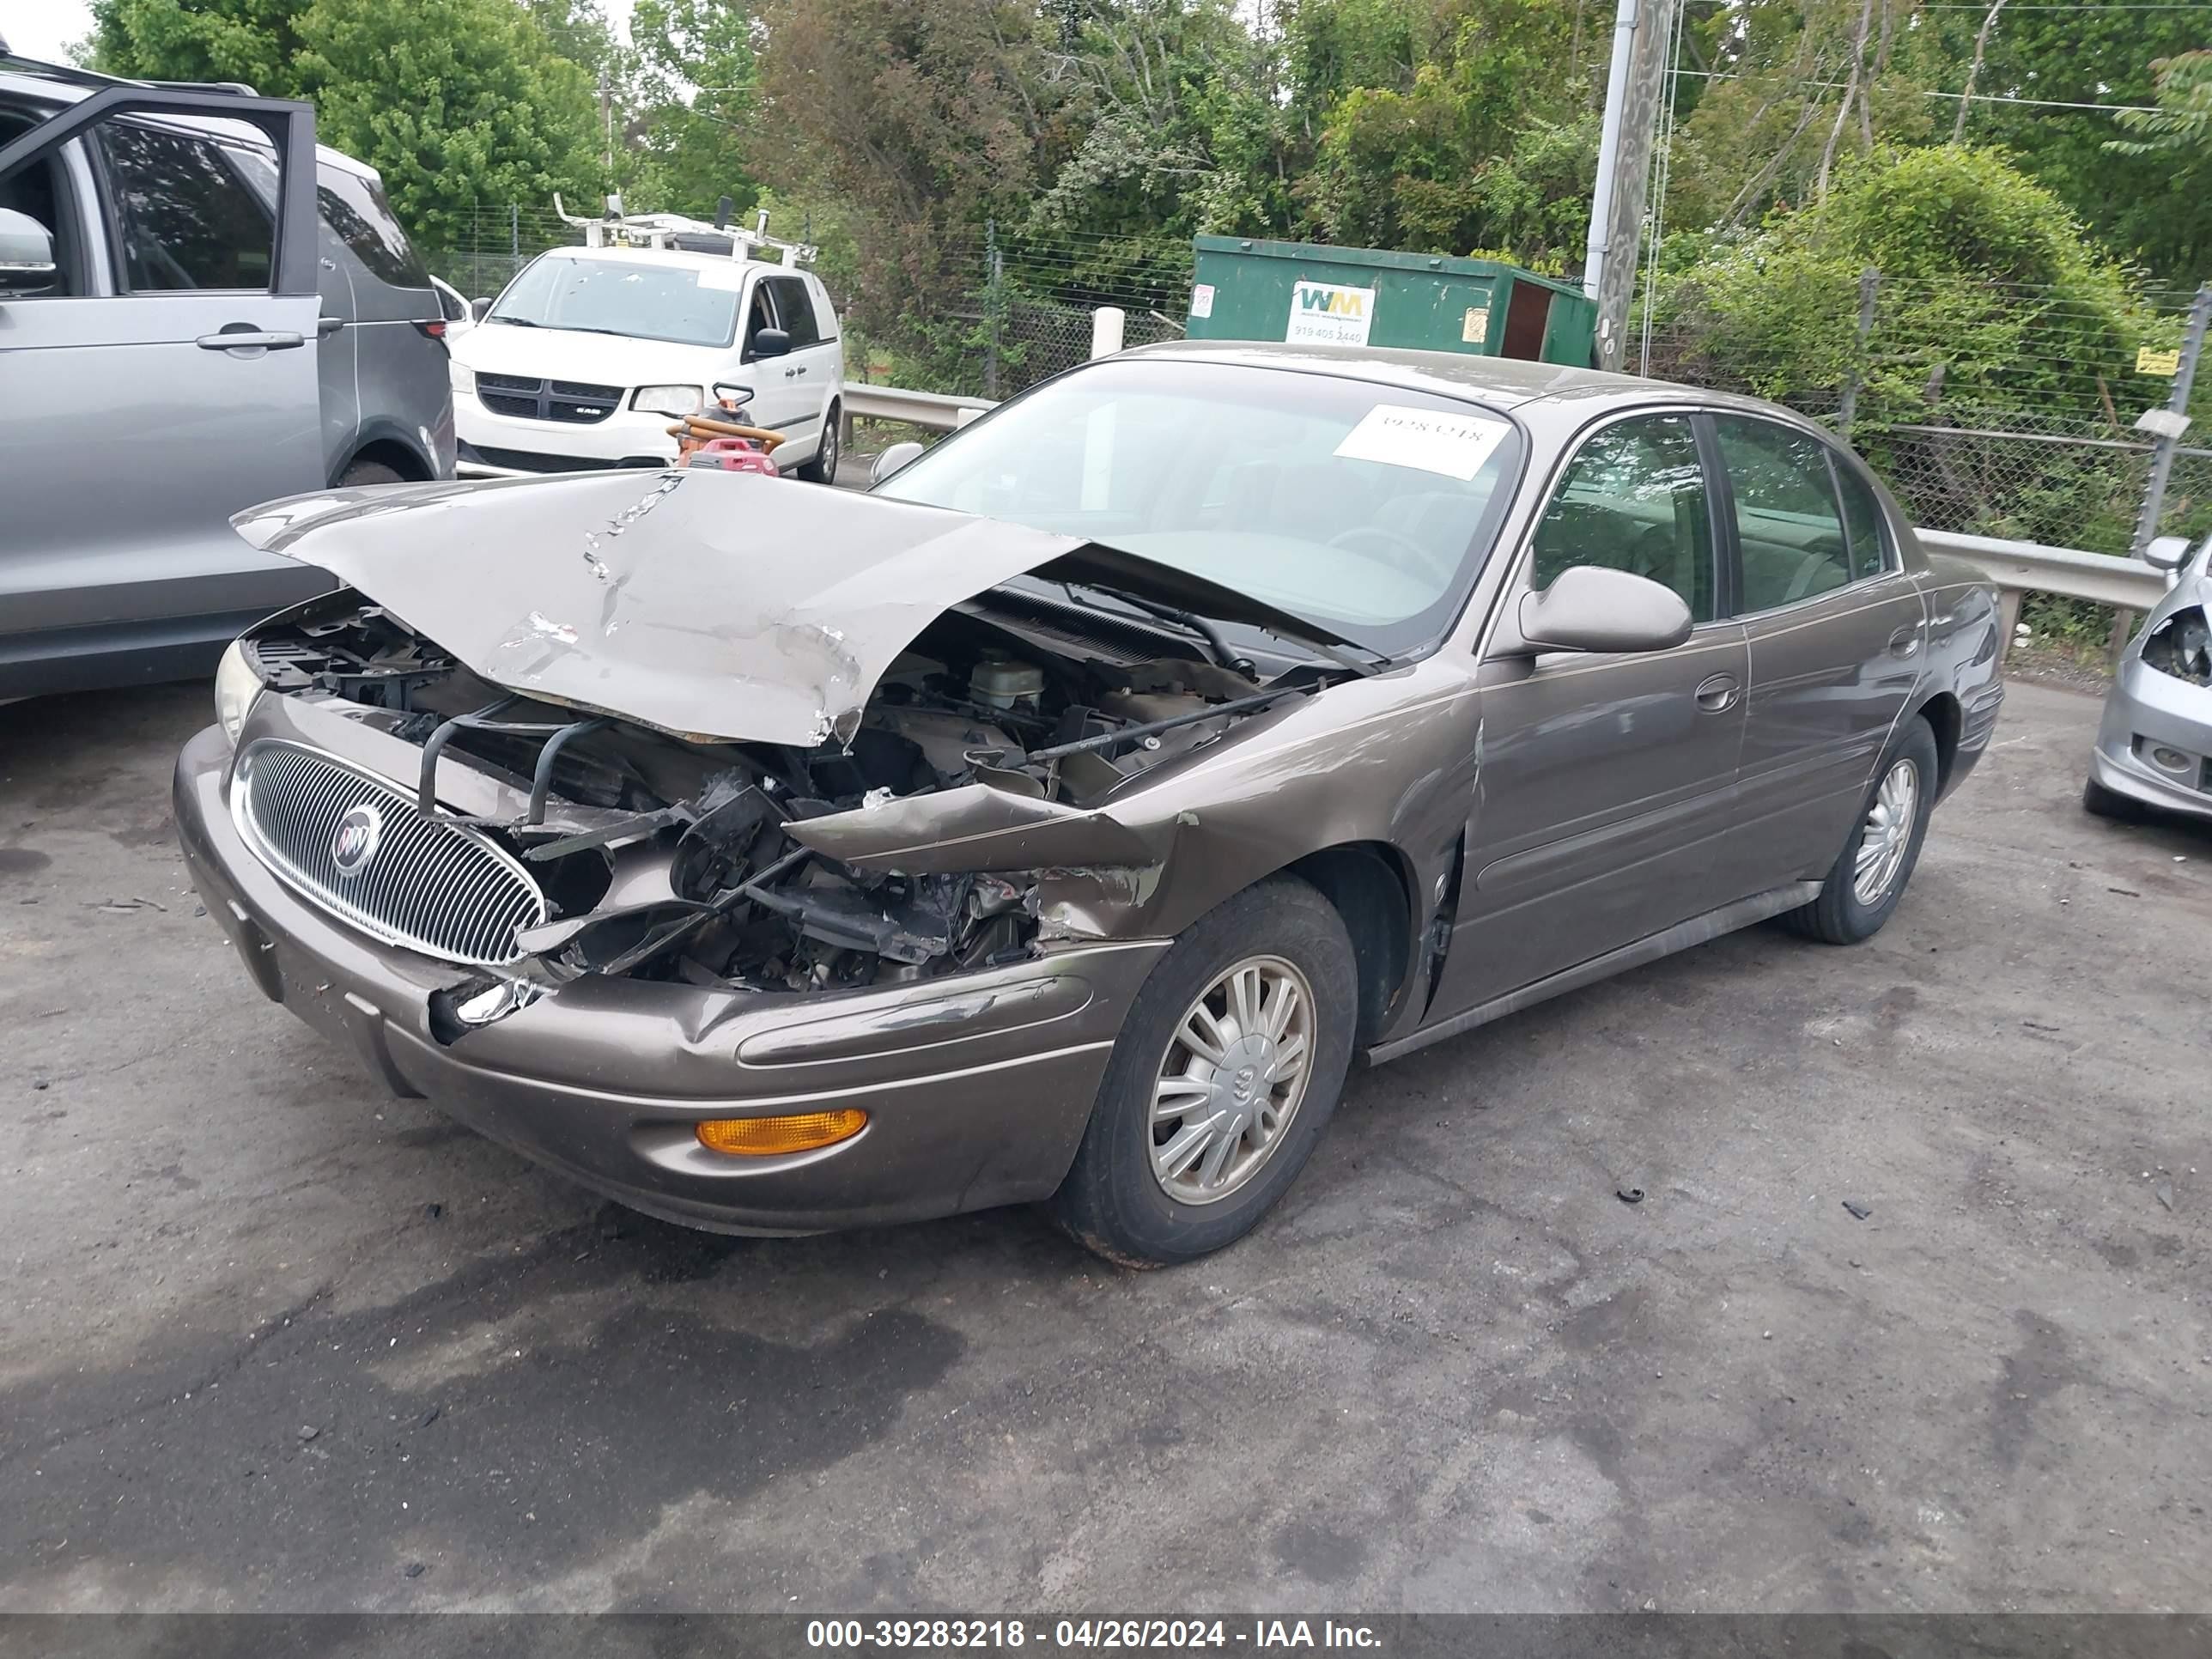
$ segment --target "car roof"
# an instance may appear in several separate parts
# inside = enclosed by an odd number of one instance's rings
[[[1553,415],[1577,428],[1611,407],[1686,402],[1757,413],[1805,425],[1804,418],[1788,410],[1733,394],[1632,375],[1564,365],[1443,351],[1364,346],[1186,340],[1143,346],[1121,355],[1127,357],[1200,362],[1327,374],[1480,402],[1540,420]]]
[[[17,59],[0,66],[0,105],[38,102],[66,108],[109,85],[152,85],[118,79],[93,82],[66,78],[64,72],[40,74],[29,60]],[[250,137],[217,125],[223,118],[165,112],[133,117],[156,125],[206,131],[210,137],[230,143],[262,143],[258,135]],[[317,143],[317,166],[343,171],[381,185],[381,176],[373,166],[325,144]],[[208,90],[225,90],[223,87],[210,82]]]
[[[730,254],[672,248],[657,248],[616,246],[598,247],[568,245],[546,250],[546,257],[617,260],[683,270],[726,269],[733,264],[778,274],[801,276],[810,274],[802,268],[784,265],[781,261],[734,258]]]

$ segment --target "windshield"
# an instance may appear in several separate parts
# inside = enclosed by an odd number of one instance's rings
[[[489,321],[600,332],[694,345],[727,346],[734,337],[739,271],[722,272],[646,264],[616,259],[592,259],[550,255],[539,258],[511,283],[489,315]]]
[[[1320,374],[1139,357],[1101,363],[1048,383],[946,440],[887,481],[876,493],[1082,537],[1206,578],[1392,656],[1429,642],[1449,623],[1487,552],[1520,465],[1521,438],[1504,416],[1479,405],[1404,388]]]

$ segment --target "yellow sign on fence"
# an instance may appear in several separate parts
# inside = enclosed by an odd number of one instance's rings
[[[2148,374],[2172,377],[2178,374],[2180,355],[2178,349],[2162,351],[2142,346],[2138,351],[2136,365],[2136,372]]]

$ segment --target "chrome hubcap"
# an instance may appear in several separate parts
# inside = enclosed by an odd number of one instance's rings
[[[1919,782],[1917,767],[1909,760],[1899,760],[1890,769],[1879,787],[1867,816],[1855,864],[1854,896],[1861,905],[1877,904],[1887,896],[1905,861],[1917,816]]]
[[[1217,1201],[1244,1185],[1263,1167],[1283,1140],[1306,1091],[1316,1012],[1311,988],[1298,968],[1281,957],[1261,956],[1241,960],[1220,975],[1187,1011],[1167,1045],[1156,1079],[1151,1122],[1151,1167],[1163,1190],[1179,1202],[1198,1205]]]

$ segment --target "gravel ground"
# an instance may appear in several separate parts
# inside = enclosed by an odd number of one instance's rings
[[[738,1241],[684,1232],[615,1209],[450,1125],[430,1104],[381,1098],[354,1062],[258,996],[187,888],[167,810],[170,758],[208,710],[199,685],[17,705],[0,720],[0,1608],[1370,1609],[2198,1609],[2212,1605],[2212,1403],[2204,941],[2212,936],[2212,836],[2092,821],[2075,805],[2097,705],[2066,690],[2018,684],[1990,760],[1938,817],[1911,893],[1883,935],[1842,951],[1753,929],[1356,1078],[1327,1142],[1278,1215],[1232,1252],[1184,1271],[1133,1276],[1081,1255],[1027,1211],[811,1241]]]

